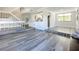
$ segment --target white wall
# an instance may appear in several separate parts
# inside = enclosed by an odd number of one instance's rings
[[[37,15],[35,14],[33,14],[31,19],[29,23],[29,25],[37,29],[42,30],[46,30],[48,28],[47,25],[47,15],[43,14],[40,15],[43,15],[43,21],[42,22],[40,21],[36,22],[34,18],[34,15]]]
[[[55,26],[55,13],[51,12],[50,17],[51,15],[50,20],[50,28],[56,27]]]
[[[29,22],[29,26],[33,27],[37,29],[44,30],[48,29],[48,22],[47,16],[50,15],[50,27],[49,28],[53,28],[55,25],[55,13],[51,12],[47,13],[38,13],[42,15],[43,15],[43,21],[41,23],[40,21],[38,22],[35,21],[34,16],[36,14],[32,14]]]
[[[76,26],[76,30],[79,31],[79,9],[78,7],[77,15]]]
[[[63,27],[75,28],[76,26],[76,11],[66,11],[65,13],[71,13],[72,15],[71,20],[73,21],[69,22],[59,22],[57,19],[57,15],[58,13],[51,11],[47,13],[37,13],[43,15],[43,22],[36,22],[34,18],[34,15],[36,14],[32,14],[30,19],[29,24],[32,28],[33,27],[37,29],[44,30],[48,29],[48,23],[47,16],[50,15],[50,28],[52,28],[56,26]],[[64,13],[65,12],[61,11],[60,13]]]
[[[64,27],[75,28],[76,26],[76,11],[71,11],[73,12],[65,12],[67,13],[71,13],[72,14],[71,17],[71,21],[69,22],[61,22],[57,20],[57,13],[56,16],[56,22],[55,23],[57,24],[54,24],[58,27]],[[64,12],[63,11],[63,13],[64,13]]]

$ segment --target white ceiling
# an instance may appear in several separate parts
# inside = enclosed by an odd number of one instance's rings
[[[26,13],[32,13],[32,12],[40,12],[40,11],[53,11],[54,13],[55,11],[59,11],[59,10],[69,10],[69,9],[75,9],[76,7],[21,7],[22,10],[21,10],[22,12],[26,12]],[[18,7],[0,7],[0,11],[6,11],[6,12],[9,12],[15,9],[18,8]],[[20,7],[19,7],[20,8]]]
[[[0,7],[0,11],[7,11],[7,12],[12,10],[16,8],[17,7]]]

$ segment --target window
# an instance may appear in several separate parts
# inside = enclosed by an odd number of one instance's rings
[[[58,14],[58,21],[71,21],[71,13],[67,13],[65,14]]]

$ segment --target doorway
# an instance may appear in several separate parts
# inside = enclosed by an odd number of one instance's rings
[[[50,15],[48,15],[48,29],[50,26]]]

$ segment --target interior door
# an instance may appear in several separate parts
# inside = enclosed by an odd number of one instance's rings
[[[50,15],[48,15],[48,29],[50,26]]]

